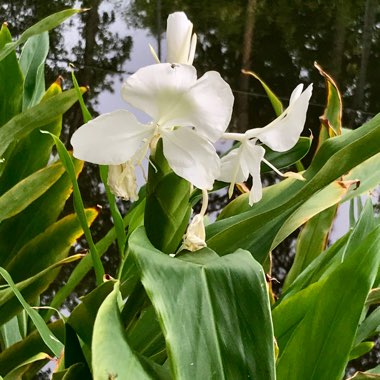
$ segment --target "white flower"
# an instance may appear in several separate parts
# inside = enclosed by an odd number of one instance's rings
[[[192,65],[193,63],[195,52],[197,39],[195,34],[192,35],[193,25],[188,19],[184,12],[176,12],[169,15],[167,21],[167,31],[166,35],[167,45],[167,62],[174,63],[180,63]]]
[[[227,128],[231,117],[233,102],[233,95],[229,86],[217,72],[210,71],[197,80],[195,68],[189,65],[181,65],[164,63],[144,67],[129,77],[123,86],[122,93],[124,99],[135,107],[143,111],[152,118],[152,122],[146,125],[139,123],[133,114],[125,110],[119,110],[100,116],[84,125],[75,132],[71,140],[75,157],[93,163],[111,165],[125,164],[133,157],[136,164],[147,154],[150,144],[161,137],[163,141],[163,152],[170,166],[175,173],[190,182],[196,187],[202,189],[211,189],[215,178],[219,175],[220,161],[214,147],[211,143],[217,140]]]
[[[192,34],[193,25],[184,12],[176,12],[169,15],[167,21],[166,41],[167,43],[167,62],[172,63],[186,64],[193,65],[197,40],[196,33]],[[149,45],[152,54],[157,63],[161,63],[155,51],[151,45]]]
[[[312,92],[312,84],[302,93],[303,85],[301,84],[296,87],[291,96],[288,108],[277,118],[265,127],[248,130],[244,135],[230,134],[241,141],[241,145],[237,148],[233,150],[221,159],[221,175],[217,178],[222,181],[231,183],[230,190],[230,196],[235,183],[246,181],[250,174],[252,177],[252,188],[250,192],[249,201],[250,205],[260,200],[262,196],[262,186],[260,176],[260,172],[261,162],[264,161],[275,170],[273,166],[264,159],[265,149],[261,146],[256,144],[259,140],[270,148],[275,151],[282,152],[289,150],[297,143],[304,126],[309,102]],[[292,176],[301,179],[303,176],[292,173],[284,176]]]

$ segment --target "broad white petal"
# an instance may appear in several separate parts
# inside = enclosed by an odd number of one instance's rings
[[[144,125],[139,123],[133,114],[125,110],[118,110],[111,113],[104,114],[90,121],[75,131],[71,139],[71,144],[74,148],[73,153],[74,157],[86,161],[99,164],[115,165],[125,163],[137,152],[145,138],[150,138],[154,132],[154,127],[150,125]]]
[[[220,74],[214,71],[210,71],[205,74],[196,82],[185,96],[186,102],[192,106],[188,108],[189,112],[188,116],[191,121],[191,125],[196,127],[196,129],[213,142],[219,139],[228,127],[231,117],[234,99],[231,89],[228,83],[221,78]]]
[[[166,37],[167,41],[167,62],[174,63],[181,63],[188,64],[191,40],[193,25],[188,19],[184,12],[176,12],[169,15],[167,21],[167,33]]]
[[[232,150],[226,155],[221,158],[221,169],[220,174],[217,179],[224,182],[236,184],[235,183],[246,181],[249,175],[248,166],[243,162],[241,162],[242,148],[241,146]]]
[[[272,149],[279,152],[287,151],[293,147],[297,142],[304,127],[309,102],[312,92],[312,85],[310,85],[302,94],[297,97],[300,90],[300,85],[295,89],[292,95],[292,102],[286,110],[276,119],[265,127],[250,130],[246,132],[246,136],[250,138],[255,137]]]
[[[241,159],[247,164],[250,173],[252,177],[252,186],[249,197],[249,204],[251,205],[259,201],[262,197],[262,186],[260,174],[261,162],[265,154],[265,149],[261,146],[255,145],[255,142],[249,141],[243,142],[242,157]]]
[[[213,145],[208,141],[200,136],[193,130],[189,128],[182,127],[171,131],[163,131],[162,135],[163,141],[163,149],[164,155],[173,171],[179,176],[187,180],[198,188],[208,190],[212,189],[213,183],[215,179],[219,174],[220,168],[220,160]]]
[[[184,65],[163,63],[148,66],[140,69],[134,74],[129,77],[123,85],[122,90],[122,95],[124,100],[151,116],[155,122],[164,123],[169,119],[177,118],[177,115],[187,114],[189,110],[181,108],[187,104],[182,102],[183,95],[196,83],[197,77],[195,67],[188,65]]]

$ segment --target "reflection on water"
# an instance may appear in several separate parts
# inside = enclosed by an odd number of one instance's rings
[[[260,75],[286,104],[291,91],[299,82],[314,83],[314,91],[306,127],[316,135],[318,130],[318,118],[323,112],[326,92],[323,79],[312,65],[315,60],[335,78],[342,92],[345,111],[343,116],[344,126],[354,128],[373,116],[380,108],[380,25],[379,4],[377,0],[286,0],[220,0],[216,1],[176,0],[107,0],[57,0],[53,1],[35,0],[3,0],[0,4],[1,21],[7,21],[14,36],[47,15],[69,7],[91,8],[50,33],[51,48],[48,59],[48,84],[60,75],[67,79],[66,86],[71,87],[67,66],[70,61],[76,66],[78,82],[91,88],[86,101],[94,115],[127,106],[120,100],[119,91],[123,79],[140,67],[154,62],[149,52],[148,43],[152,44],[165,60],[165,28],[167,15],[173,11],[184,10],[192,21],[199,40],[195,62],[199,75],[209,70],[218,70],[230,84],[236,97],[235,112],[230,129],[242,131],[248,128],[263,126],[275,116],[259,83],[240,73],[241,68],[251,69]],[[103,188],[99,186],[98,169],[87,164],[80,181],[86,205],[103,205],[102,217],[95,227],[97,238],[101,237],[111,226]],[[294,249],[291,238],[275,252],[278,276],[282,278],[291,262],[288,254]],[[83,123],[78,107],[66,116],[63,140],[67,143],[73,131]],[[118,254],[110,252],[105,260],[110,272],[114,272]],[[226,200],[219,198],[213,204],[217,210]],[[120,203],[124,213],[128,205]],[[88,281],[83,287],[92,286]],[[268,176],[268,183],[274,180]]]

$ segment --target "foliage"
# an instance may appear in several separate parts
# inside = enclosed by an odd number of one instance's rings
[[[183,249],[182,242],[193,206],[200,201],[200,192],[171,169],[163,153],[162,139],[153,148],[146,185],[139,193],[139,198],[122,219],[107,182],[107,166],[100,169],[116,226],[95,244],[89,227],[97,215],[97,210],[84,208],[77,180],[84,164],[69,153],[59,139],[63,115],[78,99],[86,122],[92,119],[74,75],[74,89],[62,91],[59,79],[45,91],[44,65],[48,48],[47,30],[80,11],[66,10],[36,24],[14,42],[6,25],[0,30],[0,77],[7,85],[0,88],[0,298],[0,376],[5,379],[30,378],[53,356],[58,359],[53,379],[258,379],[342,379],[348,362],[372,350],[371,338],[379,332],[380,228],[370,200],[363,205],[360,196],[369,192],[380,183],[378,168],[380,157],[380,114],[353,132],[341,129],[342,105],[338,88],[332,78],[318,67],[326,82],[328,94],[316,152],[309,167],[295,178],[288,178],[264,189],[262,201],[250,205],[248,191],[240,184],[243,193],[228,204],[215,221],[206,227],[206,245],[192,253]],[[80,259],[67,282],[57,293],[50,306],[57,309],[91,269],[95,268],[97,284],[68,317],[52,322],[50,318],[54,311],[39,309],[39,297],[55,279],[60,267]],[[272,250],[301,226],[294,265],[285,282],[281,295],[272,292],[271,268]],[[310,148],[310,139],[303,138],[285,153],[268,149],[261,170],[269,171],[268,161],[281,168],[298,163]],[[361,211],[351,219],[351,229],[340,239],[328,247],[327,242],[337,207],[349,199]],[[105,275],[100,258],[114,241],[118,242],[121,262],[116,278]],[[91,254],[69,256],[69,249],[84,232]],[[282,114],[283,104],[261,78],[254,74],[264,87],[277,114]],[[62,215],[65,203],[73,191],[75,214]],[[366,373],[357,373],[352,379],[376,378],[380,371],[376,368]],[[21,55],[15,53],[15,46],[24,43]],[[216,190],[228,186],[220,181],[214,185]],[[52,153],[54,143],[59,155]]]

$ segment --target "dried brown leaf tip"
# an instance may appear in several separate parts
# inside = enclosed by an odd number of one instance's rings
[[[359,179],[355,179],[353,180],[345,180],[337,181],[338,185],[345,189],[349,189],[351,186],[355,186],[353,190],[356,190],[360,185],[360,181]]]

